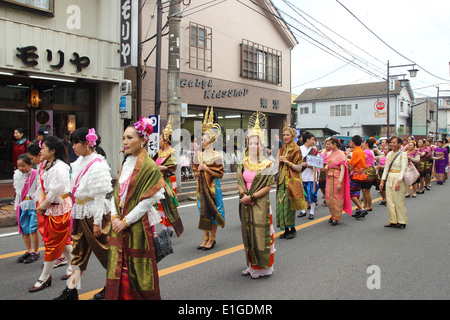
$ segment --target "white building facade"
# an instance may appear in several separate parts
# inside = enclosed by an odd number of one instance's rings
[[[298,107],[298,120],[297,129],[315,131],[317,137],[322,137],[328,135],[353,136],[353,135],[381,137],[386,135],[387,121],[387,86],[386,82],[371,83],[341,86],[309,89],[305,90],[295,101]],[[389,118],[389,135],[410,133],[410,122],[411,106],[414,100],[413,92],[409,84],[404,88],[400,86],[400,81],[395,81],[395,88],[391,88],[390,95]],[[323,132],[322,136],[316,133]]]

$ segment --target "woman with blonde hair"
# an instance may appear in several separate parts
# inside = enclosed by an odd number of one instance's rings
[[[284,144],[279,152],[279,178],[277,184],[276,198],[277,200],[276,212],[277,222],[277,227],[285,231],[279,238],[293,239],[296,234],[295,223],[295,214],[296,210],[306,210],[307,207],[303,190],[303,186],[301,174],[303,158],[300,148],[294,140],[297,135],[296,129],[290,128],[286,122],[283,131],[283,136]]]

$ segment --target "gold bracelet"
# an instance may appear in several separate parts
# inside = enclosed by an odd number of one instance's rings
[[[130,226],[126,221],[124,217],[122,220],[122,221],[127,227],[131,227]]]
[[[115,215],[111,217],[111,221],[115,219],[119,219],[119,216],[117,215]]]

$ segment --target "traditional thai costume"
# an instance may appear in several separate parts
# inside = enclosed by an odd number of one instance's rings
[[[114,196],[111,200],[111,220],[120,219],[126,227],[122,232],[116,233],[112,227],[109,239],[108,263],[105,298],[109,300],[160,299],[159,280],[154,246],[153,242],[154,230],[153,226],[162,221],[154,206],[155,202],[164,197],[164,180],[156,164],[148,155],[147,151],[143,147],[137,156],[129,155],[122,164],[114,191]],[[141,117],[140,121],[134,124],[135,129],[139,136],[143,137],[148,141],[153,130],[150,120]]]
[[[102,265],[106,269],[107,265],[108,249],[108,236],[111,227],[110,202],[106,199],[106,195],[112,191],[110,169],[105,159],[99,154],[93,153],[84,157],[80,156],[72,165],[72,175],[71,179],[72,195],[74,202],[72,210],[73,225],[72,234],[73,247],[72,256],[72,265],[76,266],[82,271],[86,270],[89,259],[93,251]],[[102,235],[98,238],[93,234],[94,225],[102,227]]]
[[[303,187],[305,193],[305,197],[307,198],[311,208],[310,214],[314,214],[314,207],[318,197],[319,185],[317,181],[317,168],[302,167],[301,176]],[[317,156],[318,152],[316,148],[310,147],[308,148],[304,145],[300,147],[302,155],[303,161],[305,161],[309,155],[313,156]]]
[[[425,177],[430,172],[426,171],[426,164],[428,160],[431,155],[430,150],[428,147],[425,146],[419,149],[419,153],[424,153],[426,154],[422,156],[421,154],[420,159],[420,161],[417,168],[419,172],[421,177]]]
[[[223,201],[223,196],[220,184],[220,180],[223,176],[224,172],[222,156],[220,152],[214,151],[206,158],[203,152],[198,151],[195,157],[193,168],[194,173],[199,173],[197,184],[197,206],[200,214],[200,218],[198,228],[204,231],[211,232],[213,224],[225,228],[225,213]],[[221,128],[217,123],[213,123],[213,110],[208,108],[205,117],[202,127],[202,134],[207,134],[213,143],[221,132]],[[202,163],[206,165],[210,170],[214,172],[214,176],[205,171],[198,171],[198,167]]]
[[[398,224],[407,225],[407,220],[405,204],[405,194],[406,188],[404,180],[404,176],[407,169],[408,161],[406,153],[399,151],[395,153],[392,151],[387,154],[386,163],[382,178],[385,182],[386,196],[389,223],[394,225]],[[400,181],[400,190],[395,191],[395,186],[398,181]]]
[[[330,213],[333,220],[337,221],[341,220],[342,213],[343,211],[351,215],[352,213],[352,204],[350,196],[350,185],[347,160],[346,153],[338,149],[327,156],[327,179],[325,192],[325,196]],[[344,165],[344,171],[345,171],[341,185],[341,190],[337,190],[341,172],[341,165]]]
[[[437,157],[443,157],[440,159],[435,160],[435,170],[436,174],[446,174],[445,170],[449,162],[448,152],[446,148],[442,147],[444,148],[435,148],[434,152],[434,156]],[[438,184],[443,184],[443,181],[438,181]]]
[[[416,167],[416,169],[418,169],[419,163],[412,161],[411,158],[416,158],[418,155],[420,159],[420,154],[419,150],[415,149],[415,150],[411,152],[407,151],[405,151],[407,155],[408,159],[408,166],[411,166],[409,165]],[[420,174],[419,176],[415,183],[413,184],[421,182],[420,181]]]
[[[358,198],[360,197],[360,192],[363,181],[368,177],[364,170],[366,169],[366,158],[364,152],[360,146],[356,146],[353,151],[352,156],[349,162],[349,166],[351,166],[350,175],[350,193],[351,197]]]
[[[151,299],[160,299],[159,280],[153,240],[153,234],[152,227],[160,222],[161,218],[153,204],[164,197],[164,180],[159,169],[156,164],[148,155],[144,148],[137,157],[128,156],[121,167],[111,203],[111,213],[112,219],[119,218],[129,227],[120,233],[116,233],[112,228],[109,239],[109,244],[107,276],[105,299],[110,300]]]
[[[279,177],[277,185],[276,198],[276,209],[277,227],[284,231],[287,228],[295,228],[295,210],[306,210],[307,207],[305,199],[302,181],[301,174],[289,167],[286,163],[279,161],[278,167],[279,169]],[[301,165],[303,158],[300,148],[294,141],[288,144],[284,144],[279,151],[279,156],[285,156],[287,161],[295,165]],[[286,124],[284,130],[290,130],[293,136],[295,137],[297,134],[295,130],[291,130]]]
[[[245,250],[247,264],[248,268],[244,271],[244,275],[248,273],[253,277],[257,277],[271,275],[273,272],[274,255],[275,251],[274,242],[274,231],[272,219],[272,212],[270,202],[269,191],[266,194],[258,199],[254,198],[254,205],[245,205],[240,202],[239,209],[243,242]],[[253,195],[265,187],[270,186],[274,183],[273,164],[269,159],[263,159],[259,162],[254,164],[249,162],[249,157],[246,155],[243,165],[238,166],[237,177],[238,184],[243,191],[245,195]],[[256,112],[256,123],[249,130],[249,137],[255,135],[259,137],[262,145],[264,144],[265,124],[261,129],[258,115],[265,117],[262,113]],[[250,121],[249,127],[254,122]]]
[[[70,190],[70,166],[61,160],[57,159],[52,164],[44,163],[45,167],[49,165],[51,167],[40,171],[39,175],[40,183],[38,183],[37,192],[39,200],[39,207],[45,209],[44,220],[43,239],[45,250],[45,262],[54,261],[62,255],[66,245],[71,245],[70,235],[71,231],[71,217],[70,213],[72,208],[72,200],[69,194]],[[71,257],[65,259],[70,262]]]
[[[177,166],[177,161],[176,150],[170,147],[167,151],[159,150],[153,159],[158,166],[164,166],[169,168],[163,172],[163,176],[166,183],[165,186],[165,198],[157,202],[157,207],[162,220],[163,229],[168,229],[172,232],[175,231],[178,237],[183,233],[184,229],[181,218],[178,212],[177,208],[179,204],[177,200],[177,183],[175,173]],[[171,141],[173,132],[172,127],[172,116],[170,116],[167,126],[163,130],[163,137],[165,141]]]
[[[37,172],[34,168],[28,173],[22,173],[19,169],[14,170],[13,183],[16,193],[14,207],[16,211],[19,233],[26,235],[34,233],[38,230],[38,223],[36,211],[36,203],[33,199],[37,189]]]
[[[365,172],[367,177],[366,178],[362,183],[361,188],[364,189],[369,189],[374,185],[376,184],[377,174],[375,167],[374,154],[372,150],[366,148],[364,150],[366,162],[366,167],[363,172]]]

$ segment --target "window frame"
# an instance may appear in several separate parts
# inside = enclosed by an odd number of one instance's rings
[[[190,22],[189,27],[189,68],[208,72],[212,72],[212,28],[192,22]],[[199,34],[202,29],[203,35]],[[201,42],[202,41],[204,43],[200,46]]]
[[[54,17],[54,0],[49,0],[49,9],[45,9],[41,8],[36,5],[31,5],[23,3],[17,0],[4,0],[0,2],[0,4],[1,4],[5,6],[20,10],[22,10],[33,13],[37,13],[45,15],[52,17]]]
[[[254,42],[242,38],[241,49],[241,77],[246,79],[255,80],[281,86],[282,84],[282,52]]]

